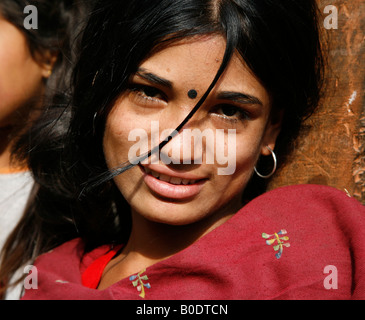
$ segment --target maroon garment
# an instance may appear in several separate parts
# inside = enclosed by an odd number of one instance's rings
[[[243,299],[365,299],[365,207],[342,192],[330,187],[310,185],[301,185],[281,188],[266,193],[247,204],[232,218],[187,248],[167,259],[150,266],[146,271],[138,273],[122,280],[102,291],[88,288],[82,285],[82,275],[95,260],[104,256],[110,249],[109,245],[101,247],[83,256],[83,245],[80,239],[73,240],[38,258],[35,264],[38,271],[38,289],[27,289],[23,299],[167,299],[171,300],[192,299],[236,300]]]

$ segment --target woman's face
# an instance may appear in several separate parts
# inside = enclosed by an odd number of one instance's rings
[[[115,180],[117,187],[131,206],[133,212],[153,221],[175,225],[185,225],[213,216],[219,219],[235,213],[241,206],[241,198],[243,191],[253,172],[255,164],[260,155],[269,155],[266,145],[273,149],[279,129],[279,124],[272,124],[269,119],[271,108],[269,94],[244,64],[240,56],[235,54],[221,78],[202,106],[180,133],[163,148],[159,157],[156,153],[149,159],[120,175]],[[137,156],[156,144],[155,137],[160,143],[166,136],[166,129],[174,130],[191,110],[210,85],[222,61],[226,43],[222,36],[203,36],[178,42],[153,54],[141,64],[138,72],[131,77],[129,89],[118,99],[108,116],[104,138],[104,153],[109,168],[114,168],[127,160]],[[190,133],[202,133],[206,138],[197,139],[188,139]]]
[[[23,113],[22,110],[40,101],[44,84],[42,78],[48,76],[46,67],[35,61],[29,49],[25,36],[13,25],[0,16],[0,128],[12,126],[19,116]]]

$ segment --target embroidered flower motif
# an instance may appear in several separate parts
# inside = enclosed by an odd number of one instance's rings
[[[139,295],[141,298],[145,298],[145,292],[144,287],[150,289],[151,287],[150,283],[145,283],[141,280],[148,280],[148,276],[146,275],[141,276],[145,271],[146,273],[146,269],[144,269],[136,275],[134,275],[130,276],[129,280],[132,281],[133,286],[136,287],[139,292],[141,292],[141,294]]]
[[[283,229],[278,232],[279,233],[271,234],[262,233],[262,238],[267,239],[266,243],[267,245],[271,245],[277,242],[277,245],[273,246],[274,250],[279,252],[275,255],[277,259],[280,259],[282,255],[283,251],[283,247],[290,247],[290,244],[284,242],[289,240],[289,237],[285,236],[283,237],[279,237],[282,235],[286,235],[287,233],[287,231]],[[275,238],[271,239],[268,238],[274,237]]]

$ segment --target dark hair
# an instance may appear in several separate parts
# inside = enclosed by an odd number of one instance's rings
[[[319,101],[322,76],[322,58],[317,23],[317,9],[315,1],[283,0],[279,1],[265,0],[131,0],[99,0],[84,32],[80,56],[74,72],[70,128],[65,141],[65,148],[58,167],[41,178],[41,188],[46,185],[49,194],[44,203],[45,210],[48,203],[52,209],[39,211],[45,224],[58,220],[64,222],[64,230],[77,230],[77,235],[84,239],[87,250],[104,243],[127,241],[130,229],[130,208],[111,179],[114,175],[108,171],[103,154],[102,141],[106,118],[115,101],[127,87],[130,76],[136,72],[140,64],[156,50],[182,38],[205,34],[221,34],[227,39],[227,46],[223,63],[207,94],[226,66],[232,53],[237,49],[246,63],[270,94],[273,102],[273,121],[275,121],[275,110],[284,110],[282,130],[277,142],[276,151],[280,160],[288,153],[291,142],[298,134],[302,120],[313,112]],[[68,198],[71,210],[57,210],[51,205]],[[103,183],[96,182],[91,189],[86,183],[106,173]],[[252,195],[245,196],[252,197],[264,191],[263,185]],[[58,237],[59,243],[66,238]],[[36,176],[41,177],[42,169]],[[256,186],[257,180],[250,183]],[[194,110],[200,106],[202,99]]]
[[[54,53],[57,57],[52,74],[46,82],[45,97],[40,97],[43,103],[41,107],[41,115],[32,126],[23,123],[16,126],[24,130],[19,133],[14,134],[13,158],[21,162],[28,162],[28,167],[32,168],[36,180],[21,221],[9,236],[1,253],[0,276],[0,297],[8,288],[10,279],[21,266],[31,261],[38,255],[54,246],[54,231],[62,238],[64,234],[63,228],[42,228],[44,222],[37,213],[46,210],[52,210],[52,206],[58,206],[57,210],[65,209],[63,203],[52,201],[48,202],[44,200],[48,198],[47,188],[41,187],[37,180],[37,166],[42,166],[43,174],[47,169],[52,170],[53,163],[58,163],[59,154],[63,147],[62,138],[67,131],[69,118],[64,109],[69,100],[72,71],[78,50],[78,40],[83,28],[85,20],[93,5],[93,0],[1,0],[0,5],[0,13],[3,18],[14,25],[24,34],[31,53],[35,61],[47,51]],[[26,16],[23,12],[26,5],[33,5],[37,8],[38,18],[38,29],[26,29],[23,24]],[[37,144],[42,145],[42,150],[38,149],[29,158],[29,151]],[[52,222],[48,220],[47,225],[52,227]],[[28,105],[29,110],[34,106]],[[21,280],[17,279],[14,285]],[[37,163],[40,158],[42,163]],[[25,123],[30,119],[24,119]],[[42,229],[42,237],[39,236]],[[48,168],[45,162],[49,164]]]

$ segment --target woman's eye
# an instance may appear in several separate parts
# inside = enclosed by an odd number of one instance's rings
[[[235,106],[231,106],[227,105],[226,106],[222,106],[221,108],[222,114],[228,117],[232,117],[236,115],[238,112],[237,108]]]
[[[131,91],[135,93],[140,97],[148,100],[152,100],[154,101],[161,100],[165,101],[166,99],[164,94],[158,89],[153,87],[142,85],[136,85],[131,87]]]
[[[221,105],[216,107],[215,113],[219,116],[225,120],[230,121],[246,120],[249,119],[249,114],[244,110],[243,109],[233,105],[227,105]]]

